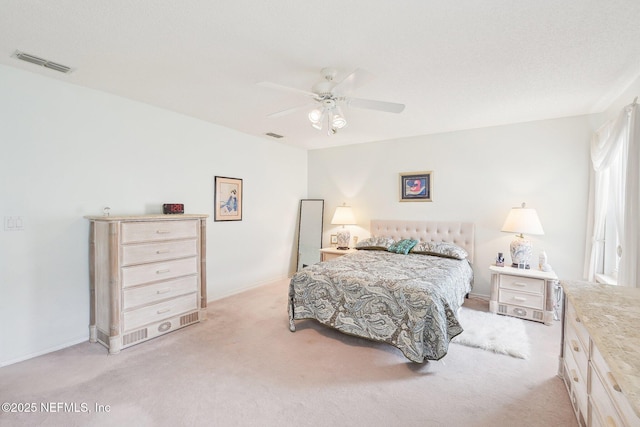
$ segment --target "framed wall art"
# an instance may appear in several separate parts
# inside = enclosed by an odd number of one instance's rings
[[[414,172],[400,173],[400,201],[403,202],[411,201],[422,202],[432,202],[432,171],[422,171],[420,172]]]
[[[242,179],[217,176],[215,176],[214,207],[214,221],[235,221],[242,220],[242,212],[243,208],[242,201],[243,183]]]

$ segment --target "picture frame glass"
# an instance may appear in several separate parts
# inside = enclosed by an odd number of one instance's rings
[[[214,221],[233,221],[242,220],[243,208],[242,201],[243,183],[242,179],[217,176],[215,178],[214,205]]]
[[[417,201],[428,202],[432,201],[432,171],[423,171],[421,172],[416,172],[400,173],[400,201]]]

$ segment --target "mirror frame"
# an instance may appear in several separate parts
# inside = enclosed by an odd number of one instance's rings
[[[297,246],[296,271],[299,271],[304,267],[300,265],[301,261],[301,257],[300,246],[301,236],[303,221],[303,208],[304,202],[321,202],[321,211],[319,229],[320,227],[318,238],[319,236],[318,257],[318,263],[320,260],[320,250],[322,247],[323,234],[324,218],[324,199],[300,199],[298,221]]]

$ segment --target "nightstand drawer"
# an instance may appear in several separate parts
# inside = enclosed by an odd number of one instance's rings
[[[500,288],[505,289],[510,289],[514,290],[540,294],[544,294],[544,287],[545,281],[542,279],[538,279],[504,274],[500,276]]]
[[[506,289],[499,289],[499,303],[502,303],[520,306],[527,307],[539,310],[543,310],[544,306],[544,295],[531,294],[523,293]]]

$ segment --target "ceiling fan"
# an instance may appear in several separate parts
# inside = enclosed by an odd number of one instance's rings
[[[314,102],[273,113],[267,116],[272,118],[283,116],[294,112],[311,108],[308,117],[314,128],[321,130],[326,122],[328,135],[336,134],[339,129],[346,127],[347,123],[340,106],[374,110],[385,112],[398,113],[402,112],[405,108],[404,104],[357,98],[345,95],[371,79],[371,75],[361,69],[357,69],[339,82],[334,81],[338,71],[334,68],[323,68],[321,71],[322,79],[314,85],[310,91],[303,90],[269,82],[258,82],[260,86],[297,93],[311,98]]]

